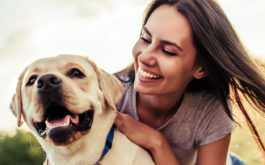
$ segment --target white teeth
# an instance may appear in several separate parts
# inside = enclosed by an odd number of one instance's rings
[[[142,70],[142,68],[139,68],[138,71],[143,77],[149,78],[153,79],[161,77],[160,76],[149,73]]]

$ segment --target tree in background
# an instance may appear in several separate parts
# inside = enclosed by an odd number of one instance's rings
[[[14,136],[10,136],[0,133],[0,165],[42,165],[45,159],[45,155],[42,149],[37,141],[34,136],[30,133],[18,130]]]

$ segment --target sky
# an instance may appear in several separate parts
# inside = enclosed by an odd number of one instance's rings
[[[143,12],[149,0],[44,0],[0,0],[0,88],[1,92],[0,99],[0,130],[10,131],[16,129],[16,120],[8,108],[13,94],[15,90],[18,77],[23,68],[35,60],[44,57],[54,56],[60,54],[75,54],[87,56],[96,62],[102,68],[111,73],[120,70],[129,64],[132,60],[131,53],[132,48],[139,35]],[[265,20],[265,0],[219,0],[220,5],[224,10],[248,51],[252,55],[265,60]]]

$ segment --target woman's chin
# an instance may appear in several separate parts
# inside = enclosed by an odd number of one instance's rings
[[[142,86],[142,85],[135,82],[134,85],[134,87],[135,91],[141,94],[150,95],[155,95],[156,93],[160,93],[156,91],[158,91],[157,87],[150,87]]]

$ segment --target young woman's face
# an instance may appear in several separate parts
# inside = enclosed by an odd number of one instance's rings
[[[140,93],[160,95],[175,94],[181,92],[183,93],[189,82],[194,78],[200,78],[204,76],[204,73],[200,65],[195,65],[196,55],[196,50],[192,42],[192,34],[190,26],[187,19],[172,6],[162,5],[153,12],[142,30],[140,39],[136,43],[133,49],[133,53],[136,73],[134,86],[136,91]]]

